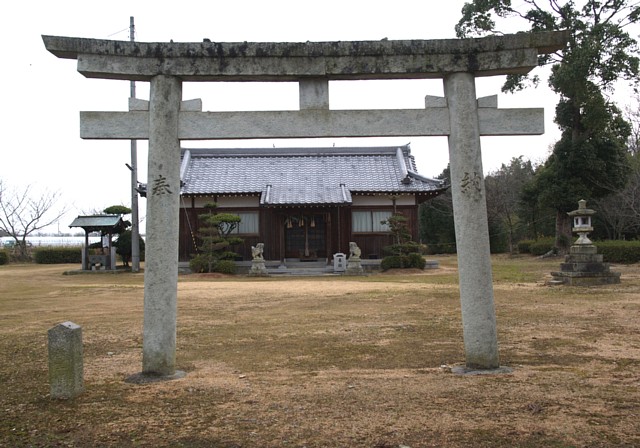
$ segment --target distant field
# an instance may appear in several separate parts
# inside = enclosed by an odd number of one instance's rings
[[[560,260],[494,257],[494,284],[501,359],[514,373],[500,376],[466,377],[450,374],[450,367],[464,363],[456,258],[441,256],[439,270],[396,272],[365,277],[257,278],[192,275],[179,277],[177,366],[188,373],[184,379],[158,384],[134,385],[123,382],[126,377],[141,370],[143,274],[101,274],[61,275],[77,265],[0,265],[0,447],[377,447],[588,447],[640,446],[640,266],[613,266],[622,273],[622,284],[590,288],[545,286],[552,270],[557,270]],[[53,401],[48,397],[47,329],[67,319],[83,326],[86,392],[73,401]]]

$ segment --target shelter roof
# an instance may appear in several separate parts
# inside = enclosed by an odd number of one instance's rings
[[[374,193],[395,194],[410,193],[436,196],[448,188],[442,181],[427,178],[416,173],[414,157],[410,154],[410,149],[408,145],[399,147],[335,148],[200,149],[183,149],[181,179],[183,183],[182,194],[187,196],[260,194],[260,205],[270,206],[285,205],[304,205],[351,204],[353,194],[369,194]]]
[[[70,228],[77,227],[83,228],[87,232],[100,231],[104,233],[109,233],[109,231],[117,231],[125,225],[120,215],[88,215],[84,216],[77,216],[69,226]]]

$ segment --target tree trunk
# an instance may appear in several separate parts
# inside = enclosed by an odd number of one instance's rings
[[[16,239],[19,250],[19,260],[24,262],[25,261],[30,261],[29,259],[29,255],[26,238],[25,234],[20,240]]]
[[[557,249],[559,254],[563,255],[567,253],[572,241],[571,224],[571,217],[567,215],[567,213],[558,210],[556,213],[555,240],[555,246]]]
[[[511,214],[507,213],[506,215],[506,219],[508,228],[508,238],[509,252],[512,256],[515,252],[514,245],[515,225],[512,219],[511,218]]]

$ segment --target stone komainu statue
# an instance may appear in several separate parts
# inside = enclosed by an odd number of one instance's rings
[[[263,255],[264,243],[257,243],[257,245],[251,247],[253,260],[264,260]]]
[[[350,253],[350,257],[359,258],[360,258],[361,254],[361,250],[357,245],[355,242],[350,242],[349,245]]]

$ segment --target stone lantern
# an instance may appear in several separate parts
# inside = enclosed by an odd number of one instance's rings
[[[591,222],[591,216],[596,213],[594,210],[586,208],[586,200],[583,199],[578,202],[579,208],[568,213],[569,216],[573,217],[573,232],[577,233],[579,236],[578,240],[573,244],[578,245],[591,245],[592,243],[587,236],[593,229]]]
[[[552,272],[553,279],[549,284],[562,284],[578,286],[584,286],[620,283],[620,273],[610,271],[609,263],[603,263],[603,255],[597,253],[597,249],[587,235],[593,231],[591,217],[597,212],[587,208],[585,200],[580,200],[578,209],[568,213],[573,219],[573,231],[580,236],[571,247],[570,252],[565,258],[565,262],[561,264],[561,272]]]

